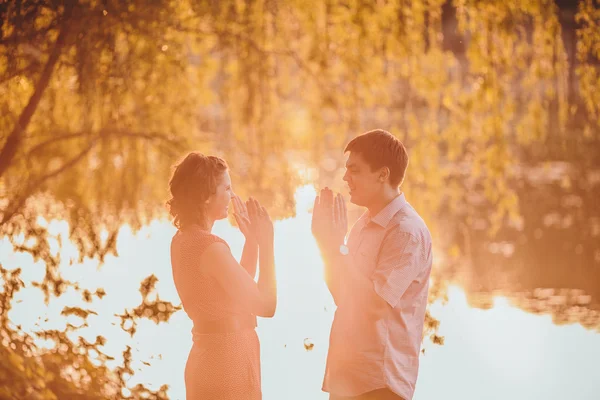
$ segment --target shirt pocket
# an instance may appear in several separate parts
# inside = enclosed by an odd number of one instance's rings
[[[377,261],[379,248],[379,244],[375,240],[372,239],[368,240],[363,240],[356,253],[356,258],[357,266],[359,269],[365,276],[370,277],[374,271],[377,265]]]
[[[361,234],[356,252],[356,255],[363,265],[365,271],[370,276],[377,264],[380,248],[386,232],[384,229],[377,226],[368,226]]]

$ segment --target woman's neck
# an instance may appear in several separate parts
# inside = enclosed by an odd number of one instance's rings
[[[212,232],[212,231],[214,224],[215,221],[213,220],[209,220],[206,224],[206,229],[208,232]]]
[[[190,224],[190,226],[196,226],[202,230],[209,232],[209,233],[212,232],[212,229],[214,225],[215,220],[211,219],[207,219],[204,223],[200,222],[195,222]]]

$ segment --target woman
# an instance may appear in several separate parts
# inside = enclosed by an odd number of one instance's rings
[[[260,352],[259,341],[255,331],[256,316],[273,317],[276,307],[276,287],[273,248],[273,224],[265,208],[252,198],[245,204],[233,193],[227,165],[222,159],[193,152],[177,165],[170,182],[171,199],[167,202],[177,230],[171,242],[171,258],[174,281],[185,311],[193,322],[193,345],[186,364],[185,377],[187,399],[261,399]],[[235,218],[246,239],[241,261],[238,265],[225,241],[211,233],[214,222],[227,217],[229,201],[233,201]],[[260,258],[260,276],[257,284],[254,280],[258,255]]]

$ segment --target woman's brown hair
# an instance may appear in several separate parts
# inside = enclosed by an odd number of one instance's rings
[[[226,162],[221,158],[214,156],[206,156],[198,152],[191,152],[178,164],[174,167],[174,171],[169,183],[171,197],[167,202],[167,206],[171,215],[174,219],[173,223],[179,230],[195,223],[204,226],[206,219],[206,201],[211,195],[216,193],[216,189],[224,172],[228,169]]]

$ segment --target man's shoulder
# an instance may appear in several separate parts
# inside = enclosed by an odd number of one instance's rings
[[[388,229],[401,234],[410,235],[414,240],[429,242],[431,241],[431,235],[428,227],[424,220],[412,206],[407,203],[405,207],[404,207],[395,214],[389,224]]]

